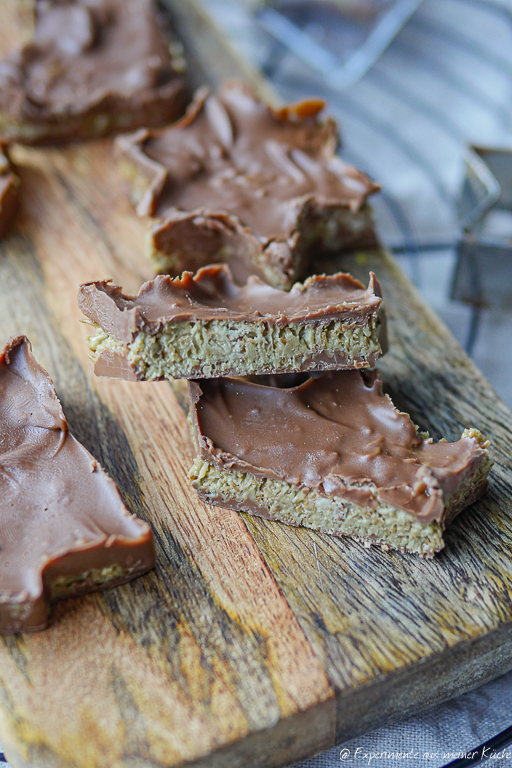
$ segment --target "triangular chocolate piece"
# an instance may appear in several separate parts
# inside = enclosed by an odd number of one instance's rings
[[[0,633],[43,629],[47,625],[51,602],[56,599],[123,583],[151,569],[155,558],[153,536],[149,525],[128,512],[122,501],[116,486],[93,457],[68,431],[68,425],[50,377],[37,362],[26,337],[20,336],[8,341],[0,360]]]

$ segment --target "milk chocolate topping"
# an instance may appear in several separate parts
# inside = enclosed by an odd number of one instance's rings
[[[364,323],[370,315],[377,315],[381,301],[380,286],[372,272],[367,290],[359,281],[344,273],[310,278],[303,284],[297,284],[288,292],[275,289],[253,276],[241,287],[234,283],[229,268],[225,265],[215,265],[199,270],[195,276],[186,271],[180,279],[160,276],[142,286],[137,296],[125,296],[120,288],[105,280],[84,284],[80,287],[79,306],[86,316],[120,341],[129,342],[139,330],[156,332],[165,324],[196,320],[226,320],[268,323],[278,325],[291,323],[312,324],[332,319]]]
[[[144,132],[118,140],[119,149],[138,164],[151,183],[149,190],[138,206],[139,213],[164,217],[172,210],[232,214],[264,242],[288,238],[296,227],[302,210],[313,200],[317,204],[338,203],[354,211],[360,210],[368,196],[379,188],[367,176],[335,155],[337,132],[333,120],[319,122],[317,115],[324,105],[321,100],[311,100],[277,111],[260,102],[250,88],[239,83],[225,85],[217,97],[202,87],[182,120],[164,131]]]
[[[409,416],[396,410],[391,401],[382,391],[382,383],[375,372],[339,371],[325,374],[288,390],[263,386],[240,379],[220,379],[189,383],[197,442],[202,457],[228,470],[248,472],[258,477],[268,477],[315,489],[327,495],[338,495],[362,505],[374,507],[377,500],[412,513],[424,522],[443,519],[446,497],[454,493],[486,456],[486,450],[473,438],[464,438],[454,443],[442,441],[435,444],[419,436]]]
[[[122,111],[125,131],[142,124],[159,125],[180,115],[184,107],[184,82],[173,69],[166,41],[154,15],[153,0],[38,0],[36,6],[36,26],[33,41],[0,62],[0,133],[9,133],[22,140],[34,141],[53,138],[37,132],[16,134],[16,123],[31,123],[40,125],[48,121],[54,125],[54,138],[73,138],[73,130],[96,135],[112,128],[105,119],[103,127],[99,123],[82,126],[73,122],[73,117],[115,114]],[[146,111],[134,123],[131,113],[152,107],[154,114]]]
[[[49,376],[36,361],[27,338],[18,337],[8,342],[0,360],[0,632],[42,629],[47,623],[49,603],[56,580],[69,580],[69,589],[64,585],[62,594],[87,591],[98,587],[90,578],[90,570],[119,569],[104,576],[102,586],[109,586],[129,579],[152,568],[154,564],[154,548],[151,530],[146,523],[129,514],[122,501],[115,485],[92,456],[69,432],[66,420]]]

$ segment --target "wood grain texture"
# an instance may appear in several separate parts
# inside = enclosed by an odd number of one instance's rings
[[[0,326],[4,337],[25,332],[33,342],[35,354],[53,377],[72,430],[116,480],[130,509],[153,524],[159,559],[154,573],[117,589],[59,604],[53,625],[44,633],[0,639],[0,739],[14,768],[156,768],[186,765],[230,768],[284,765],[378,724],[389,722],[469,688],[512,667],[511,415],[386,253],[361,254],[321,268],[346,267],[364,278],[372,267],[383,284],[390,320],[392,351],[381,364],[387,387],[397,403],[437,437],[457,438],[463,426],[473,424],[493,439],[494,467],[489,494],[457,520],[447,537],[448,549],[433,561],[367,549],[357,544],[203,505],[187,487],[188,435],[184,411],[168,383],[136,384],[94,378],[76,300],[79,282],[109,277],[133,292],[152,272],[142,253],[146,222],[138,220],[122,194],[109,140],[59,149],[17,149],[12,153],[22,179],[22,209],[12,234],[0,247]],[[169,0],[198,82],[207,73],[211,82],[240,71],[237,59],[191,1]],[[7,53],[26,33],[31,17],[17,0],[0,0],[0,50]]]

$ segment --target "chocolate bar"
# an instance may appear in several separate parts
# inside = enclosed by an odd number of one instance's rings
[[[37,362],[26,337],[20,336],[9,340],[0,358],[0,503],[2,522],[0,533],[0,634],[43,629],[48,624],[51,602],[61,598],[121,584],[151,569],[155,560],[153,536],[149,525],[128,512],[122,501],[116,486],[89,452],[72,436],[51,380],[46,372]]]
[[[398,411],[383,390],[376,370],[330,372],[288,389],[260,385],[240,379],[223,379],[189,382],[191,412],[197,456],[190,472],[191,483],[205,501],[292,525],[301,525],[338,536],[349,536],[365,543],[430,556],[444,547],[443,531],[456,515],[485,492],[491,461],[488,455],[488,443],[477,429],[465,429],[459,442],[433,442],[426,433],[420,433],[407,414]]]
[[[155,16],[153,0],[38,0],[36,4],[36,22],[33,40],[0,62],[0,137],[28,144],[50,143],[101,136],[111,132],[129,131],[143,125],[160,126],[178,118],[186,107],[186,90],[183,78],[177,71],[164,36]]]
[[[249,274],[256,274],[275,287],[286,288],[314,271],[311,262],[324,252],[333,253],[376,244],[367,196],[379,189],[364,173],[345,163],[334,153],[339,139],[333,119],[320,120],[318,114],[325,104],[320,100],[309,100],[274,111],[260,101],[249,87],[240,83],[229,83],[216,96],[201,87],[183,119],[174,125],[161,131],[142,130],[131,136],[119,137],[116,144],[125,177],[130,181],[132,198],[140,215],[149,215],[159,219],[148,237],[150,254],[158,271],[176,275],[216,262],[228,262],[238,283],[244,283]]]
[[[187,272],[180,278],[161,276],[143,285],[136,297],[124,295],[121,288],[106,281],[88,283],[81,286],[79,296],[80,308],[97,329],[88,342],[95,357],[95,371],[97,375],[136,380],[215,377],[227,375],[252,375],[372,367],[381,352],[385,326],[380,313],[381,297],[380,286],[372,273],[367,288],[349,275],[317,276],[297,284],[288,292],[271,287],[252,275],[244,286],[237,286],[227,265],[214,265],[200,270],[195,276]]]

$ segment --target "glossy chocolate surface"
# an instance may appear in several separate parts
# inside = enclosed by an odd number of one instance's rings
[[[98,115],[102,118],[109,114],[125,111],[125,130],[142,124],[162,125],[162,118],[152,122],[150,113],[144,115],[145,121],[133,125],[130,113],[153,105],[159,117],[163,108],[154,101],[162,99],[168,102],[161,115],[168,120],[175,119],[184,109],[184,82],[173,69],[167,43],[154,14],[153,0],[38,0],[36,4],[36,24],[33,41],[0,62],[0,134],[3,123],[64,123],[56,134],[55,138],[74,138],[65,135],[65,122],[77,115]],[[83,129],[96,136],[106,131],[110,126],[91,123]],[[171,103],[182,93],[178,109]],[[21,139],[30,138],[27,133],[21,133]]]
[[[409,416],[398,411],[383,391],[377,372],[337,371],[321,376],[289,389],[262,386],[240,379],[221,379],[189,383],[196,438],[201,456],[222,468],[249,473],[259,478],[272,478],[315,489],[326,495],[338,495],[363,506],[374,507],[377,501],[405,510],[424,522],[435,520],[443,521],[446,501],[477,468],[486,456],[486,450],[473,438],[466,437],[456,442],[430,442],[419,435]]]
[[[137,296],[125,296],[120,288],[106,281],[87,283],[80,287],[79,306],[86,316],[120,341],[130,342],[138,330],[154,333],[167,323],[176,323],[194,320],[206,321],[215,320],[258,322],[280,325],[292,323],[311,324],[333,320],[364,324],[370,316],[377,316],[381,301],[380,286],[372,272],[367,290],[358,280],[343,272],[332,276],[318,276],[310,278],[303,284],[297,284],[288,292],[273,288],[252,275],[243,287],[234,282],[227,265],[214,265],[200,270],[194,275],[185,271],[182,277],[173,279],[167,276],[160,276],[142,286]]]
[[[87,572],[114,569],[110,578],[106,574],[102,588],[124,582],[152,568],[154,564],[154,546],[150,526],[129,513],[122,501],[116,486],[89,452],[69,433],[67,422],[49,376],[37,362],[26,337],[18,337],[9,341],[0,359],[0,633],[41,629],[47,624],[52,589],[59,580],[64,596],[97,588]]]
[[[368,196],[379,188],[363,173],[336,156],[337,130],[333,120],[319,121],[318,114],[325,104],[320,100],[311,100],[275,111],[257,99],[251,88],[240,83],[229,83],[215,97],[205,87],[199,90],[185,117],[172,127],[160,132],[144,132],[118,140],[121,153],[136,163],[148,179],[149,189],[138,205],[139,213],[164,217],[171,211],[204,212],[208,215],[225,214],[234,216],[264,243],[288,238],[300,224],[300,218],[305,212],[311,217],[314,208],[332,204],[344,206],[354,212],[360,210]]]

